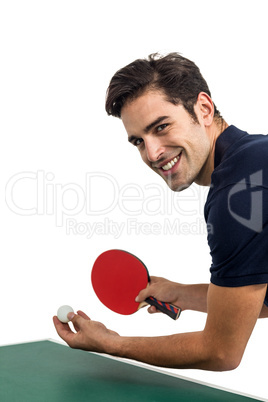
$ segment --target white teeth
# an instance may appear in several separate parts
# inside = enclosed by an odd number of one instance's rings
[[[166,164],[167,165],[162,166],[162,169],[166,171],[171,169],[179,159],[179,157],[175,157],[173,160]]]

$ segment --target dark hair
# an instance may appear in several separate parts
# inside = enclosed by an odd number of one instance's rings
[[[111,80],[107,90],[106,105],[106,112],[110,115],[121,118],[121,110],[126,101],[133,100],[140,96],[147,90],[161,90],[165,93],[167,100],[175,105],[182,104],[191,116],[195,122],[198,122],[194,109],[198,96],[200,92],[206,92],[211,98],[211,94],[207,84],[195,63],[185,58],[178,53],[171,53],[165,56],[155,53],[148,56],[148,59],[139,59],[129,64],[115,73]],[[221,118],[220,113],[214,104],[214,117]]]

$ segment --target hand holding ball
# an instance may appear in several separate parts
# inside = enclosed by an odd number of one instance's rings
[[[57,318],[63,323],[68,323],[70,321],[67,316],[70,312],[74,313],[74,311],[71,306],[65,305],[64,305],[60,307],[57,312]]]

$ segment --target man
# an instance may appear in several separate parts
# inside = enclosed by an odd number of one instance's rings
[[[67,324],[62,324],[54,316],[54,323],[58,333],[71,347],[129,358],[155,365],[174,368],[194,368],[219,371],[235,369],[239,364],[258,317],[268,317],[268,249],[267,245],[268,211],[268,137],[260,135],[250,135],[226,123],[213,103],[209,89],[197,66],[177,53],[172,53],[164,57],[152,55],[146,60],[137,60],[117,72],[112,79],[107,92],[106,109],[108,114],[121,118],[127,132],[130,143],[137,147],[144,162],[165,180],[172,191],[181,191],[194,183],[210,187],[205,209],[205,218],[209,226],[208,239],[212,257],[211,284],[183,285],[153,276],[150,286],[140,292],[136,300],[140,302],[151,296],[186,309],[207,312],[207,321],[203,331],[157,337],[124,337],[108,329],[102,324],[91,320],[81,311],[70,316],[76,330],[74,334]],[[148,312],[155,313],[157,309],[150,307]]]

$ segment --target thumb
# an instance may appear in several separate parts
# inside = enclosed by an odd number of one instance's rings
[[[140,303],[146,299],[147,297],[151,296],[148,285],[145,289],[141,290],[135,299],[135,301]]]
[[[69,312],[67,315],[68,320],[72,321],[74,319],[75,315],[75,313],[73,312]]]
[[[149,288],[147,287],[148,288],[144,289],[141,291],[140,292],[136,298],[135,301],[141,303],[146,299],[151,296],[152,296]],[[149,306],[147,310],[150,314],[159,313],[160,311],[154,306]]]

